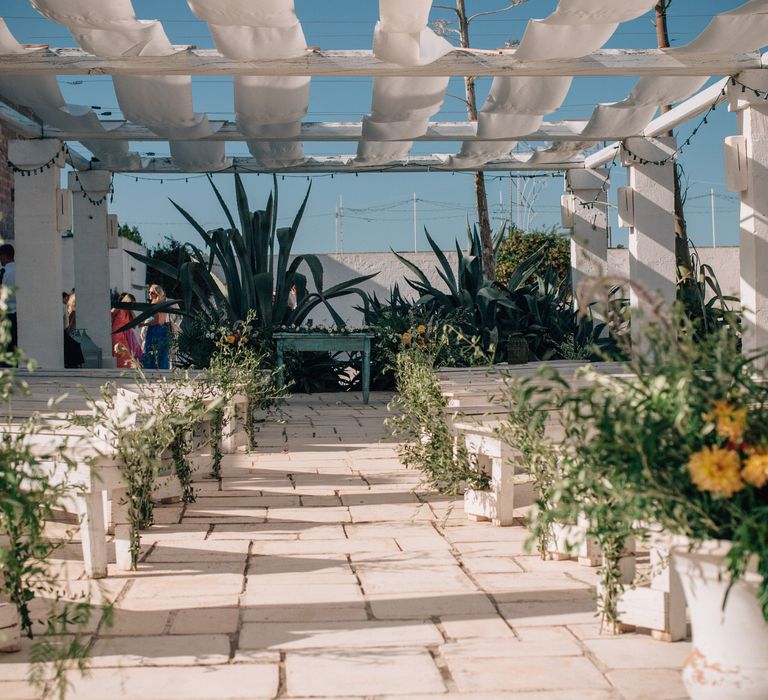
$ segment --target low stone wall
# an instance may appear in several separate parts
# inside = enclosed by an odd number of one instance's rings
[[[366,291],[375,294],[382,300],[388,298],[390,289],[397,283],[405,297],[413,298],[415,293],[404,280],[414,275],[391,253],[351,253],[319,255],[324,268],[324,286],[327,288],[356,276],[378,273],[376,277],[360,286]],[[699,250],[701,262],[712,266],[725,294],[739,296],[739,247],[720,247],[716,248],[703,248]],[[418,266],[435,286],[442,289],[447,288],[436,272],[437,259],[433,253],[403,253],[404,257]],[[359,297],[355,296],[333,301],[334,307],[350,325],[361,325],[363,316],[353,308],[361,304]],[[610,249],[609,254],[609,268],[612,275],[629,278],[629,251],[625,249]],[[312,316],[314,323],[326,325],[331,323],[330,314],[323,308],[319,308]],[[456,251],[445,254],[454,269],[458,261]]]

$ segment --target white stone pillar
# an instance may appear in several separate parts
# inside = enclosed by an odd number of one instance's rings
[[[740,86],[732,87],[730,109],[737,112],[739,133],[746,138],[746,172],[742,169],[739,187],[746,187],[740,193],[740,262],[741,274],[740,297],[743,313],[743,351],[747,353],[768,350],[768,104],[750,92],[741,92]],[[738,77],[748,85],[757,89],[768,90],[768,81],[761,71],[746,71]],[[737,168],[741,164],[731,164]]]
[[[86,330],[89,337],[102,351],[102,367],[115,367],[112,354],[108,236],[107,222],[108,212],[107,198],[111,182],[111,173],[103,171],[69,172],[68,181],[73,200],[74,266],[75,289],[77,296],[77,328]]]
[[[571,254],[572,284],[577,304],[587,306],[595,300],[591,298],[580,298],[580,285],[585,278],[593,278],[608,275],[608,222],[607,209],[609,178],[607,170],[581,170],[573,169],[566,172],[566,185],[575,198],[571,239]]]
[[[8,158],[15,166],[25,169],[43,168],[42,172],[31,174],[16,173],[14,178],[15,200],[14,222],[16,259],[17,303],[19,346],[28,356],[35,359],[41,368],[60,369],[64,368],[61,238],[57,231],[57,192],[60,182],[60,168],[64,163],[59,140],[13,140],[9,142]]]
[[[656,164],[673,154],[676,147],[674,138],[647,139],[643,138],[631,138],[626,141],[627,151],[623,152],[624,163],[628,168],[628,182],[632,191],[633,217],[629,232],[630,270],[630,300],[632,310],[640,312],[632,315],[632,340],[635,347],[640,347],[650,315],[656,305],[671,306],[676,298],[675,218],[674,211],[674,160],[661,165]]]

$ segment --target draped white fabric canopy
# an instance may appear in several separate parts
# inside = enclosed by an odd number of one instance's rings
[[[518,143],[541,128],[546,115],[559,111],[572,87],[573,76],[554,70],[543,75],[513,75],[496,76],[474,126],[475,137],[463,143],[457,154],[434,157],[444,168],[479,168],[498,160],[530,166],[581,162],[584,150],[605,136],[628,137],[642,133],[661,105],[677,103],[698,91],[709,80],[707,75],[652,75],[640,78],[625,100],[597,105],[580,135],[584,139],[555,142],[549,147],[519,156],[512,153]],[[424,139],[444,104],[449,77],[418,75],[417,68],[434,65],[455,52],[453,46],[429,27],[432,0],[379,0],[379,21],[371,28],[373,57],[391,69],[386,77],[374,77],[370,111],[363,119],[356,155],[346,156],[350,168],[375,169],[409,161],[414,139]],[[149,70],[146,75],[112,73],[115,93],[125,120],[169,141],[173,164],[181,171],[218,171],[232,166],[225,152],[227,138],[214,138],[223,124],[194,109],[192,77]],[[274,73],[234,76],[233,99],[236,128],[247,142],[256,168],[274,171],[318,164],[322,161],[305,158],[301,142],[302,124],[310,104],[310,78],[305,75],[281,75],[277,67]],[[301,60],[311,54],[293,0],[186,0],[191,10],[207,27],[220,55],[236,63]],[[106,60],[133,57],[171,60],[185,49],[172,46],[160,21],[137,19],[131,0],[29,0],[34,9],[68,29],[83,51]],[[657,0],[560,0],[550,16],[529,21],[513,58],[518,62],[565,62],[586,57],[601,49],[622,23],[636,19],[652,9]],[[31,110],[47,127],[76,134],[104,168],[135,170],[147,162],[129,150],[127,141],[104,137],[121,122],[102,122],[90,107],[66,103],[54,75],[0,74],[0,97]],[[685,46],[668,50],[667,56],[706,56],[758,50],[768,42],[768,0],[749,0],[735,9],[715,16],[701,34]],[[0,18],[0,60],[41,50],[21,46]]]

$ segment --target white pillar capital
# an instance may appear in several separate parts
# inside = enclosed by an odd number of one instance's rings
[[[744,84],[728,85],[728,107],[730,112],[738,112],[749,107],[768,113],[768,102],[764,99],[768,92],[768,77],[764,69],[745,70],[737,76],[738,81]],[[761,96],[756,95],[753,91],[744,86],[761,91]]]
[[[111,172],[103,171],[70,171],[68,174],[68,187],[72,193],[84,193],[95,199],[100,198],[110,191],[112,180]]]
[[[35,140],[10,140],[8,146],[8,158],[15,167],[32,170],[48,165],[60,167],[64,167],[64,153],[62,149],[63,143],[55,139],[39,139]]]
[[[641,137],[629,137],[623,142],[621,153],[623,165],[628,166],[657,165],[659,161],[666,161],[676,153],[676,139],[672,137],[651,138]]]
[[[572,192],[596,190],[599,191],[607,188],[609,179],[609,171],[606,169],[573,169],[566,171],[565,177],[567,186]]]

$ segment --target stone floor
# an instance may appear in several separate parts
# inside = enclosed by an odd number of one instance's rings
[[[376,393],[366,408],[354,396],[326,395],[294,397],[286,407],[285,422],[271,422],[260,428],[257,452],[226,457],[221,482],[204,482],[195,505],[158,508],[156,525],[143,536],[144,552],[139,570],[131,575],[113,570],[102,584],[102,594],[117,600],[111,628],[99,618],[92,623],[92,672],[85,678],[73,673],[70,699],[221,700],[269,698],[430,698],[600,700],[611,698],[667,700],[686,697],[678,671],[691,649],[688,643],[665,644],[641,635],[599,636],[593,597],[595,572],[571,562],[546,562],[525,553],[523,527],[500,528],[465,520],[461,502],[428,493],[419,487],[419,475],[401,467],[383,424],[388,396]],[[0,657],[0,698],[7,700],[40,697],[26,682],[26,651]],[[61,570],[73,589],[85,587],[76,544],[62,550]]]

